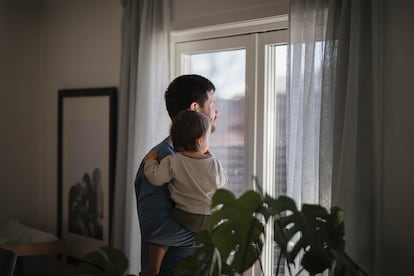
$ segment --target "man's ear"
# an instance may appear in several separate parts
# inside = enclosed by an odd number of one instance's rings
[[[198,103],[197,102],[193,102],[189,105],[191,106],[189,107],[191,110],[199,112],[200,111],[200,107]]]

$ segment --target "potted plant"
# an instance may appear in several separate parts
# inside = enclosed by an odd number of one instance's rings
[[[368,274],[345,253],[344,213],[339,207],[332,207],[329,213],[324,207],[317,205],[303,204],[302,209],[298,210],[294,201],[289,197],[281,196],[276,199],[268,196],[262,197],[258,192],[248,191],[238,198],[228,190],[220,189],[214,195],[212,201],[213,212],[211,216],[209,229],[199,232],[196,237],[196,241],[200,246],[194,254],[179,264],[176,271],[176,275],[233,275],[244,272],[260,259],[264,241],[265,227],[271,217],[274,217],[274,240],[280,248],[281,253],[278,260],[277,271],[280,266],[281,258],[284,257],[290,270],[296,259],[300,259],[300,271],[306,270],[312,276],[329,269],[335,276],[358,275],[366,275]]]
[[[245,272],[257,262],[261,263],[260,258],[264,242],[265,226],[271,217],[274,219],[274,240],[280,249],[280,253],[277,265],[276,276],[283,257],[286,261],[291,275],[291,267],[299,259],[300,268],[298,272],[306,271],[311,275],[319,274],[326,270],[330,270],[334,276],[359,276],[368,274],[345,253],[344,211],[337,207],[331,207],[330,212],[320,205],[303,204],[302,209],[298,210],[293,199],[286,196],[281,196],[276,199],[268,196],[263,197],[255,191],[247,191],[237,199],[232,192],[221,188],[214,195],[212,201],[213,212],[210,218],[209,229],[197,233],[196,242],[200,246],[193,255],[184,260],[177,267],[175,275],[204,276],[233,275]],[[78,270],[89,275],[104,276],[124,276],[128,266],[128,260],[123,252],[110,246],[106,246],[85,255],[78,265]]]

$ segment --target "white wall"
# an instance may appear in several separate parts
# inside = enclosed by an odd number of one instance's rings
[[[3,23],[0,28],[1,46],[1,58],[7,61],[1,67],[1,119],[2,133],[0,163],[0,177],[1,181],[0,192],[0,224],[11,218],[16,218],[33,227],[52,232],[56,232],[57,199],[57,90],[64,88],[78,88],[112,86],[119,86],[121,39],[121,28],[122,8],[120,0],[72,0],[68,1],[50,1],[35,5],[28,0],[18,5],[1,5],[6,17],[1,16]]]

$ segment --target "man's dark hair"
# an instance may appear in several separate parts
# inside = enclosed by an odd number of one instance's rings
[[[179,112],[189,108],[191,103],[196,102],[202,107],[208,98],[207,92],[212,90],[214,93],[215,89],[214,84],[206,78],[199,75],[192,74],[188,75],[182,75],[173,80],[168,87],[165,93],[165,101],[167,110],[170,117],[172,120]]]
[[[178,115],[174,117],[170,131],[170,135],[174,148],[176,152],[191,151],[196,152],[198,149],[197,143],[197,139],[203,136],[207,133],[211,120],[209,117],[202,113],[187,109],[188,110],[181,111]]]

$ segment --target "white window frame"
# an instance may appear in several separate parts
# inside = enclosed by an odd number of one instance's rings
[[[232,50],[244,48],[248,51],[254,51],[255,43],[255,34],[247,34],[231,37],[224,37],[205,40],[199,40],[188,42],[183,42],[177,43],[175,53],[176,59],[185,59],[189,57],[185,53],[201,53],[207,51],[212,51],[225,49]],[[251,114],[255,109],[255,89],[256,85],[254,76],[255,64],[254,56],[246,56],[246,73],[245,110],[246,114]],[[244,182],[248,184],[249,187],[253,187],[253,180],[247,176],[255,175],[254,168],[254,158],[245,158],[245,177]],[[245,149],[244,156],[254,156],[255,149],[248,146],[254,144],[254,132],[245,132]],[[181,62],[176,61],[176,66],[175,71],[178,75],[190,73],[186,67],[179,64],[186,64],[186,62],[179,63]],[[245,116],[245,129],[253,129],[255,122],[253,116]],[[196,47],[197,52],[193,51]]]
[[[259,62],[265,60],[265,45],[276,42],[287,43],[288,16],[280,16],[243,22],[176,31],[171,32],[171,72],[176,76],[187,73],[189,69],[180,65],[186,63],[179,59],[187,58],[185,53],[198,53],[217,50],[246,48],[246,52],[253,51],[254,55],[246,55],[246,79],[245,110],[246,114],[245,119],[246,130],[254,130],[245,132],[245,156],[250,157],[245,160],[246,177],[245,181],[256,191],[258,185],[252,178],[253,174],[262,186],[263,192],[275,197],[270,186],[275,175],[270,174],[274,167],[272,161],[275,157],[270,155],[267,147],[273,136],[267,132],[267,117],[266,111],[269,107],[266,101],[266,95],[264,64]],[[264,275],[272,275],[274,263],[272,237],[267,234],[262,256]],[[245,275],[262,275],[258,266],[252,269]],[[273,227],[270,222],[267,226],[266,233],[272,233]],[[263,91],[265,95],[259,96],[259,91]],[[273,40],[275,35],[276,30],[276,41]],[[198,51],[193,51],[194,47]]]

